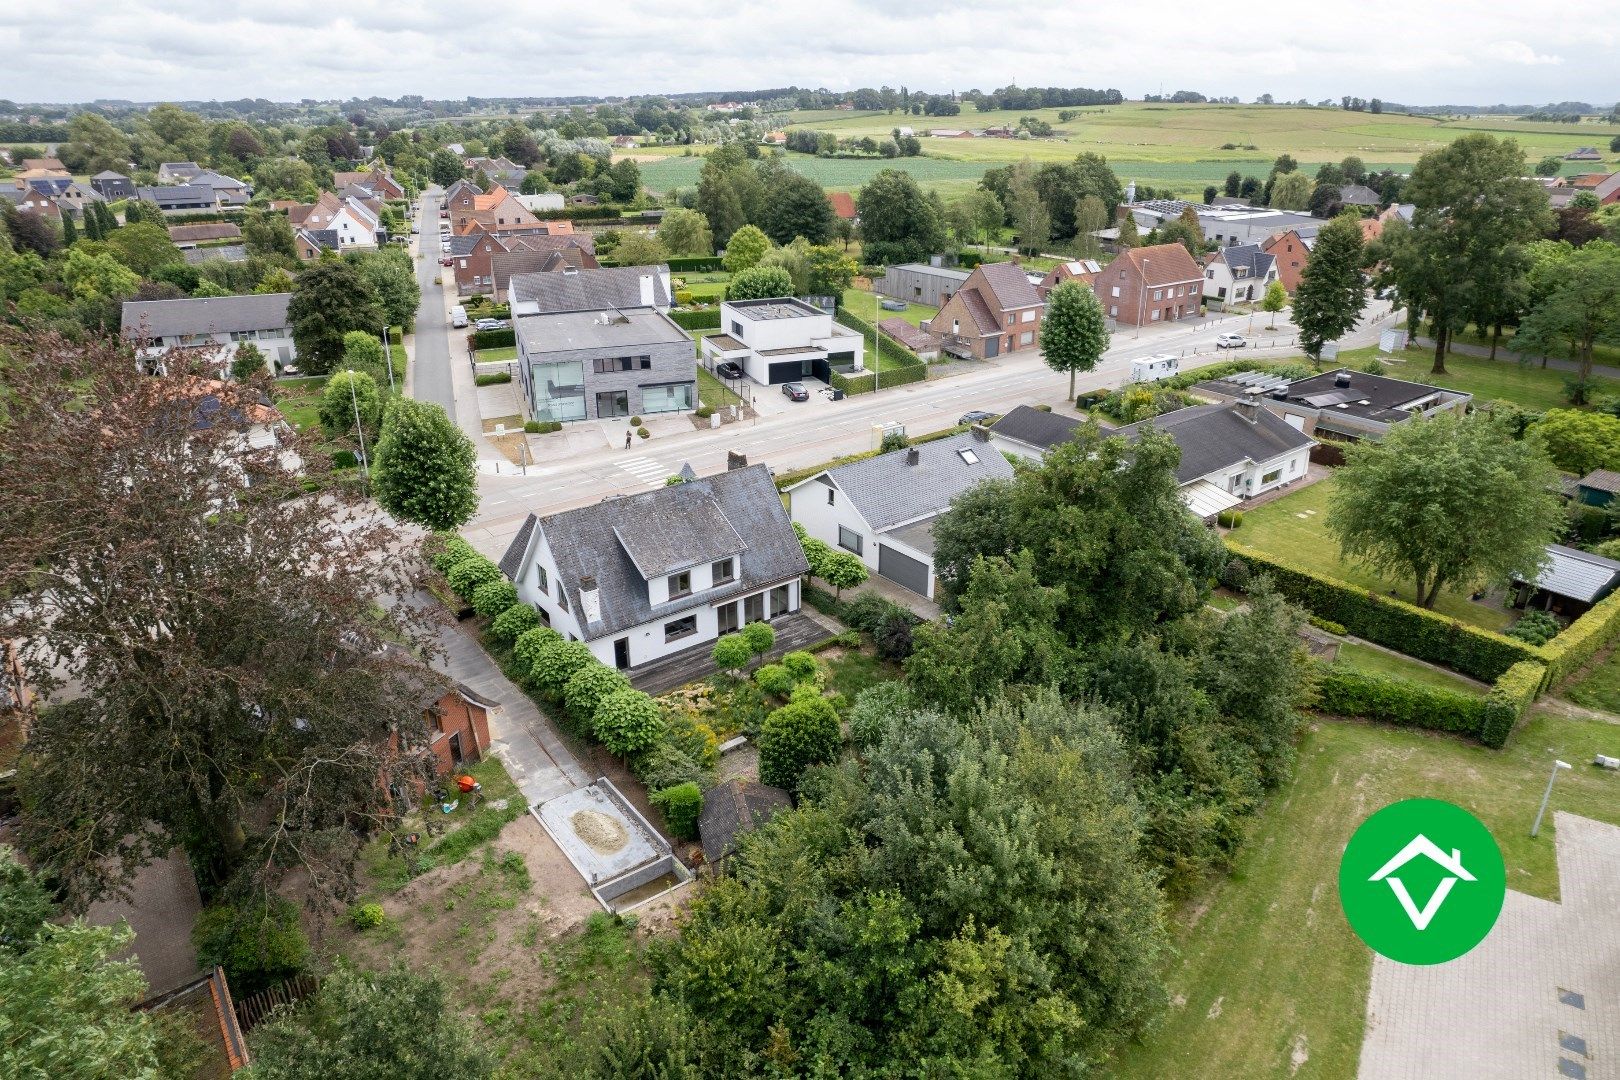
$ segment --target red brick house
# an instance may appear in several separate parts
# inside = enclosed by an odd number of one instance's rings
[[[481,225],[487,232],[501,232],[539,227],[544,224],[503,187],[497,184],[487,193],[480,193],[471,185],[457,193],[449,203],[452,230],[457,236],[470,232],[474,225]]]
[[[467,234],[451,237],[446,253],[452,258],[458,293],[495,292],[494,260],[500,256],[522,252],[535,252],[554,257],[526,261],[524,272],[537,272],[569,266],[581,269],[594,269],[599,265],[594,256],[594,238],[587,234],[574,234],[571,229],[558,233],[546,228],[520,232],[487,232],[482,225],[477,225]]]
[[[842,219],[853,221],[857,216],[857,210],[853,196],[848,192],[828,192],[827,198],[836,216]]]
[[[1120,253],[1094,281],[1094,289],[1107,315],[1121,325],[1147,325],[1200,317],[1203,272],[1183,245],[1173,243],[1128,249]]]
[[[425,710],[429,734],[429,747],[433,755],[435,774],[443,777],[465,764],[480,761],[490,744],[488,713],[499,704],[483,698],[464,685],[458,684],[436,697]]]
[[[1601,205],[1608,205],[1620,201],[1620,173],[1591,173],[1575,176],[1568,181],[1570,187],[1593,194]]]
[[[1020,350],[1038,347],[1039,329],[1045,305],[1026,272],[1014,262],[1001,262],[977,266],[930,323],[930,330],[940,335],[946,351],[970,355],[976,359],[985,359]]]
[[[1036,288],[1037,293],[1044,302],[1055,287],[1065,281],[1077,280],[1087,288],[1092,288],[1096,277],[1102,270],[1101,264],[1094,260],[1084,259],[1060,263],[1048,271]]]
[[[1294,230],[1287,230],[1277,234],[1262,244],[1262,251],[1275,257],[1280,280],[1290,295],[1296,291],[1309,259],[1310,249],[1306,241]]]

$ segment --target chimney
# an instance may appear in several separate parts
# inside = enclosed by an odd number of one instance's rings
[[[974,423],[970,428],[971,433],[974,440],[981,443],[989,441],[990,435],[989,429],[982,423]]]
[[[654,307],[655,298],[654,277],[650,274],[641,274],[639,278],[640,302],[642,307]]]
[[[600,596],[596,579],[592,576],[580,578],[578,593],[581,622],[583,627],[588,628],[601,622],[601,611]]]
[[[1250,388],[1245,391],[1245,398],[1233,404],[1235,413],[1252,425],[1258,424],[1259,400],[1262,393],[1261,388]]]
[[[1347,371],[1341,370],[1335,374],[1335,386],[1341,388],[1348,388],[1351,384],[1351,374]]]
[[[920,452],[917,448],[913,447],[907,449],[905,463],[909,466],[914,466],[918,464],[920,459]]]
[[[748,460],[746,455],[735,451],[728,451],[727,458],[727,471],[733,471],[748,468]]]

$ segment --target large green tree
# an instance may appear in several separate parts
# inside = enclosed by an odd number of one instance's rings
[[[726,270],[735,275],[756,266],[772,246],[771,240],[756,226],[750,224],[742,226],[733,232],[726,242],[724,265]]]
[[[1607,413],[1572,409],[1554,409],[1548,411],[1530,427],[1543,442],[1552,460],[1560,469],[1582,476],[1596,469],[1620,469],[1620,418]]]
[[[1466,418],[1446,414],[1394,425],[1382,440],[1348,444],[1345,465],[1337,472],[1326,521],[1347,556],[1361,560],[1380,573],[1403,576],[1414,583],[1416,601],[1432,608],[1442,588],[1496,584],[1516,575],[1531,581],[1545,556],[1545,546],[1558,538],[1564,517],[1555,491],[1556,473],[1537,439],[1518,440],[1484,414]]]
[[[116,229],[104,242],[116,258],[138,274],[149,278],[159,267],[185,261],[179,250],[170,238],[165,227],[156,223],[144,221]]]
[[[103,116],[93,111],[85,111],[76,114],[69,123],[70,141],[61,147],[61,158],[74,172],[94,174],[109,170],[125,173],[129,170],[131,159],[131,147],[128,137]]]
[[[1365,260],[1359,219],[1354,214],[1344,214],[1334,219],[1319,232],[1294,297],[1292,318],[1299,332],[1301,346],[1314,363],[1319,362],[1323,345],[1336,340],[1355,328],[1366,301],[1366,275],[1362,269]]]
[[[241,226],[245,247],[250,254],[290,260],[297,259],[297,248],[290,222],[286,215],[270,211],[249,211]]]
[[[421,301],[421,293],[409,255],[401,247],[391,246],[377,251],[365,253],[359,260],[360,275],[369,288],[389,326],[410,327]],[[380,325],[370,329],[376,334],[382,329]]]
[[[680,206],[667,210],[659,225],[658,238],[670,255],[675,256],[695,257],[712,255],[714,250],[713,236],[706,219],[697,211]]]
[[[794,294],[792,278],[786,269],[774,266],[756,266],[742,271],[733,277],[727,288],[727,300],[742,300],[789,296]]]
[[[1301,172],[1295,171],[1278,177],[1272,188],[1269,205],[1274,208],[1295,211],[1303,211],[1308,207],[1314,185],[1310,178]]]
[[[356,329],[376,333],[384,324],[384,317],[371,286],[357,266],[344,259],[326,259],[316,263],[298,274],[288,311],[300,367],[310,374],[327,374],[342,360],[345,334]]]
[[[373,484],[378,502],[396,517],[440,531],[457,529],[471,518],[477,507],[476,450],[471,441],[448,417],[441,405],[397,398],[388,404],[376,450]]]
[[[924,193],[910,174],[899,170],[885,169],[878,172],[858,193],[857,201],[866,262],[888,264],[924,259],[941,248],[945,240],[941,209],[937,201]]]
[[[1068,399],[1074,400],[1077,372],[1093,370],[1108,348],[1110,337],[1101,304],[1091,289],[1072,279],[1060,284],[1049,293],[1040,332],[1040,345],[1045,362],[1052,370],[1070,373]]]
[[[1566,342],[1579,365],[1579,378],[1583,383],[1591,378],[1595,345],[1620,343],[1620,246],[1605,240],[1594,240],[1576,249],[1564,242],[1553,246],[1553,256],[1539,262],[1531,273],[1533,292],[1539,297],[1520,323],[1514,342],[1519,349],[1546,353]]]
[[[832,227],[835,216],[825,191],[819,184],[804,175],[789,169],[782,169],[766,186],[759,224],[772,241],[779,245],[788,244],[797,237],[803,237],[812,244],[823,244],[832,237]]]
[[[758,222],[761,218],[765,186],[754,165],[740,145],[731,144],[719,148],[706,155],[697,188],[696,209],[707,218],[715,243],[727,247],[733,233],[745,225]]]

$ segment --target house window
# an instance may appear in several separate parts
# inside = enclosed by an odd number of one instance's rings
[[[715,608],[717,616],[717,634],[724,634],[732,632],[738,629],[738,605],[734,602],[722,605]]]
[[[558,598],[559,606],[562,611],[569,612],[570,608],[565,587],[559,581]]]
[[[764,620],[764,601],[765,597],[762,592],[745,598],[744,602],[744,620],[745,624]]]
[[[1110,317],[1117,317],[1118,313],[1117,305],[1110,305],[1108,313]]]
[[[743,332],[741,324],[734,320],[731,324],[731,332],[732,336],[741,337]]]
[[[863,538],[861,534],[843,526],[838,527],[838,546],[850,551],[858,555],[862,554],[863,548]]]
[[[827,492],[827,505],[831,506],[835,505],[836,489],[829,488]]]
[[[600,374],[631,370],[633,365],[633,357],[612,357],[610,358],[597,358],[593,363],[595,372]]]
[[[959,455],[966,464],[976,464],[980,461],[975,451],[967,448],[962,448],[957,451]]]
[[[693,408],[693,383],[679,383],[640,387],[642,404],[641,411],[647,414],[689,410]]]
[[[1027,346],[1032,344],[1034,335],[1032,331],[1025,331],[1020,336],[1020,346]]]
[[[1150,321],[1159,321],[1162,313],[1159,309],[1153,309],[1151,315]]]
[[[1281,477],[1281,469],[1279,468],[1263,475],[1261,479],[1262,484],[1269,484],[1274,482]]]
[[[1156,289],[1153,295],[1153,299],[1158,302],[1164,298],[1164,290],[1160,289]]]
[[[676,599],[690,594],[691,588],[690,571],[683,571],[668,576],[668,590],[670,599]]]
[[[652,360],[650,356],[643,355],[637,358],[640,370],[650,370],[652,366]]]
[[[1010,327],[1013,325],[1014,317],[1011,313],[1006,316],[1006,325]]]
[[[959,320],[952,319],[952,335],[958,335],[960,331],[960,325]]]
[[[624,417],[629,415],[628,392],[623,390],[598,392],[596,396],[597,417],[602,418]]]
[[[534,567],[536,575],[536,579],[538,588],[543,595],[549,593],[549,579],[545,567],[536,563]]]
[[[665,624],[664,628],[666,644],[695,634],[697,630],[697,619],[695,614],[686,616]]]
[[[770,617],[774,618],[788,612],[790,603],[790,586],[785,584],[771,589],[769,593],[769,607]]]
[[[735,579],[735,561],[731,557],[713,563],[711,567],[712,583],[715,586],[731,582]]]
[[[1212,280],[1214,279],[1215,274],[1213,269],[1206,270],[1206,278]]]
[[[1111,297],[1116,298],[1121,297],[1121,292],[1120,287],[1116,286],[1111,288]]]
[[[1022,322],[1033,322],[1037,316],[1034,308],[1023,312],[1020,318]]]

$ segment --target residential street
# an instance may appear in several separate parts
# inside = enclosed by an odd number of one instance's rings
[[[458,419],[450,362],[447,314],[441,299],[441,288],[433,283],[441,268],[438,262],[441,250],[437,229],[440,189],[433,186],[421,196],[422,211],[418,219],[421,230],[418,240],[419,248],[427,256],[417,261],[417,272],[422,298],[415,325],[415,354],[412,397],[442,405],[452,420]]]

